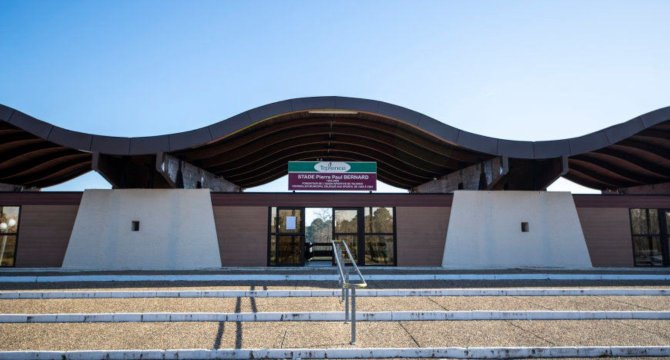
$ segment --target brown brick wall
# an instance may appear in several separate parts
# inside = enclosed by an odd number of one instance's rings
[[[593,266],[598,267],[633,267],[633,255],[629,213],[628,208],[577,208],[577,210]]]
[[[25,205],[21,207],[19,234],[16,261],[16,267],[61,267],[69,240],[77,216],[78,205]]]
[[[397,252],[398,266],[441,266],[446,236],[450,213],[450,207],[396,207]]]
[[[214,215],[222,266],[267,266],[268,218],[268,207],[256,207],[236,206],[232,207],[220,206],[214,206]]]

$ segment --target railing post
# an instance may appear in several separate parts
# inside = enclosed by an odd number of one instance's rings
[[[351,292],[352,290],[351,299],[352,302],[351,307],[351,323],[352,327],[351,334],[351,344],[354,345],[356,341],[356,289],[352,287]]]
[[[349,289],[345,287],[345,322],[349,321]]]

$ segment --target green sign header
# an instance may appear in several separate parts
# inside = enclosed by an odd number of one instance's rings
[[[377,162],[350,162],[328,161],[291,161],[288,165],[288,172],[291,173],[361,173],[376,174],[377,170]]]

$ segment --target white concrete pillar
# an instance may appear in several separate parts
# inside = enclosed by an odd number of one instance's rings
[[[165,270],[211,268],[221,267],[221,262],[210,194],[208,189],[123,189],[119,190],[86,190],[83,195],[63,263],[63,268],[113,270]],[[132,231],[132,221],[139,221],[139,231]]]
[[[558,268],[588,268],[592,266],[574,202],[571,194],[566,192],[523,191],[455,191],[448,227],[442,266],[449,268],[508,268],[531,267]],[[528,232],[522,232],[522,222],[528,223]]]

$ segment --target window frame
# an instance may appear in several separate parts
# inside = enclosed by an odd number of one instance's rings
[[[668,231],[667,214],[670,213],[670,209],[666,208],[629,208],[629,216],[631,243],[633,256],[633,267],[646,267],[653,268],[666,267],[670,266],[670,232]],[[661,261],[661,265],[644,265],[637,262],[637,255],[635,237],[645,237],[650,238],[655,237],[659,238],[661,249],[661,253],[662,257]],[[645,212],[646,224],[645,226],[646,232],[635,232],[635,227],[633,221],[633,210],[641,210]],[[656,219],[658,226],[658,233],[651,233],[651,210],[656,210]]]
[[[390,264],[365,264],[365,254],[363,250],[363,265],[368,266],[374,267],[391,266],[397,266],[397,234],[396,223],[397,225],[396,216],[396,206],[364,206],[363,209],[363,237],[362,241],[364,249],[367,236],[393,236],[393,262]],[[367,228],[365,222],[365,216],[366,209],[369,209],[370,215],[371,217],[373,214],[373,208],[390,208],[392,216],[392,229],[393,233],[371,232],[367,232]]]
[[[0,205],[0,214],[3,208],[13,207],[18,208],[18,217],[16,227],[16,231],[13,233],[0,233],[0,237],[3,236],[15,236],[15,245],[14,252],[12,260],[12,266],[4,266],[0,264],[0,268],[12,268],[16,267],[16,262],[19,246],[19,236],[21,227],[22,217],[22,205]],[[3,256],[4,258],[4,253]]]
[[[268,206],[268,227],[267,248],[266,263],[268,267],[300,267],[305,265],[305,238],[306,234],[305,213],[305,207],[299,206]],[[280,236],[289,236],[301,238],[300,243],[300,262],[296,264],[277,264],[279,239]],[[298,210],[301,214],[300,222],[297,224],[300,228],[299,233],[283,233],[279,231],[279,225],[277,222],[281,210]],[[273,249],[272,248],[272,237],[275,236],[274,261],[274,265],[272,262]],[[273,218],[273,209],[276,211],[274,219]]]
[[[349,236],[355,236],[357,247],[357,262],[359,266],[369,266],[373,267],[392,266],[397,266],[398,262],[398,254],[397,249],[398,245],[397,238],[397,214],[395,206],[378,206],[356,206],[352,207],[344,206],[337,206],[331,207],[332,215],[331,234],[335,240],[336,235]],[[393,262],[386,264],[365,264],[365,241],[367,236],[392,236],[393,242]],[[277,223],[273,224],[273,209],[275,209],[277,217],[280,209],[302,209],[302,230],[303,246],[306,239],[306,230],[305,209],[308,207],[294,207],[268,206],[268,222],[266,263],[268,267],[293,266],[305,266],[303,253],[303,263],[300,265],[276,265],[276,252],[275,255],[275,264],[272,263],[272,237],[275,236],[275,248],[278,242]],[[366,232],[365,214],[367,208],[372,215],[372,208],[387,208],[391,209],[392,219],[392,233],[380,232]],[[336,223],[335,214],[335,210],[355,210],[359,213],[357,223],[358,231],[355,233],[336,232],[335,227]]]

